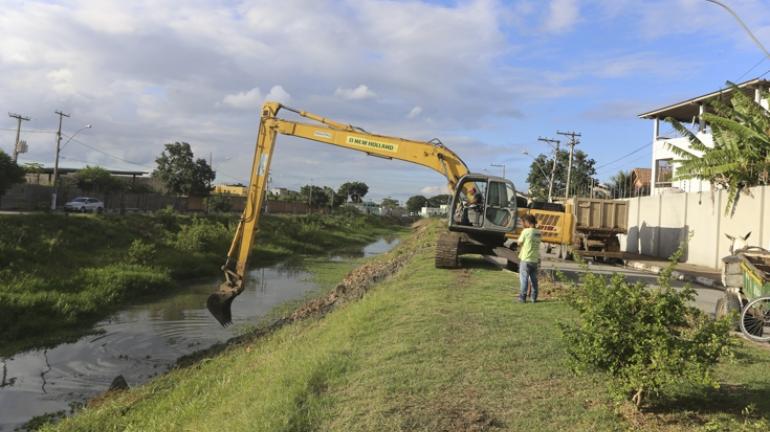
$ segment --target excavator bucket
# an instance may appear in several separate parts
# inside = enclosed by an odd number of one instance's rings
[[[207,308],[217,321],[224,327],[232,324],[232,320],[231,305],[234,299],[242,292],[228,282],[224,282],[219,286],[218,290],[209,296],[207,300]]]

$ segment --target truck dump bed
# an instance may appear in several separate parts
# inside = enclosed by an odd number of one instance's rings
[[[578,233],[587,231],[608,233],[623,234],[627,232],[628,210],[628,202],[620,200],[612,200],[585,198],[572,198],[567,202],[571,205],[575,223],[575,229]]]

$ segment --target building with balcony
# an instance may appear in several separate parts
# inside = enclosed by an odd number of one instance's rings
[[[698,138],[708,146],[713,146],[713,141],[709,125],[703,120],[703,114],[710,111],[709,103],[718,99],[728,102],[734,88],[726,88],[717,91],[649,111],[638,115],[639,118],[653,120],[653,131],[650,191],[652,195],[670,192],[700,192],[710,190],[710,183],[704,180],[696,179],[676,179],[677,160],[678,156],[671,150],[671,146],[675,146],[699,155],[697,151],[692,150],[687,137],[682,137],[672,128],[666,128],[666,133],[661,133],[661,122],[669,118],[675,119],[696,134]],[[770,87],[770,81],[759,78],[737,84],[738,89],[768,109],[768,100],[763,96]]]

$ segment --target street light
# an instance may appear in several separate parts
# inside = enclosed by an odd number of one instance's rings
[[[72,135],[68,139],[63,146],[60,145],[61,141],[61,115],[58,135],[57,140],[56,154],[55,161],[53,177],[53,188],[51,204],[51,210],[56,210],[57,203],[58,185],[58,168],[61,149],[65,146],[77,135],[83,130],[92,128],[92,124],[88,124],[83,127],[79,129]]]
[[[546,178],[548,178],[548,176],[543,169],[541,165],[535,157],[530,154],[527,150],[523,150],[521,153],[530,157],[535,161],[535,165],[539,168],[541,172],[544,176]]]
[[[70,141],[78,134],[83,130],[92,128],[92,124],[88,124],[77,130],[74,134],[69,137],[61,147],[62,151]]]
[[[502,177],[504,178],[506,177],[505,174],[506,167],[505,164],[490,164],[491,167],[495,167],[502,168]]]
[[[770,59],[770,54],[764,46],[756,37],[753,33],[738,15],[731,8],[719,1],[715,0],[705,0],[707,1],[716,4],[720,6],[726,10],[735,18],[745,31],[749,35],[753,41],[764,53]]]

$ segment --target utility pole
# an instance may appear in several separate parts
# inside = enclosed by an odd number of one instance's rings
[[[579,144],[577,137],[581,137],[581,134],[573,131],[571,132],[565,132],[557,131],[557,134],[571,137],[569,143],[570,147],[567,177],[565,196],[565,200],[569,198],[570,190],[571,174],[572,162],[573,164],[574,149],[575,145]]]
[[[29,121],[31,117],[26,117],[18,114],[8,112],[9,117],[17,119],[17,127],[16,136],[13,153],[13,160],[16,164],[20,150],[20,140],[21,121]]]
[[[311,177],[311,181],[310,184],[308,188],[308,214],[312,213],[312,202],[313,184],[313,180]]]
[[[59,115],[59,122],[57,134],[56,151],[54,168],[53,177],[53,188],[51,204],[51,210],[56,210],[57,203],[58,181],[58,169],[60,153],[60,147],[62,134],[61,133],[63,117],[70,117],[70,115],[65,113],[61,111],[55,111],[55,114]]]
[[[539,137],[538,141],[546,142],[548,144],[555,144],[553,160],[552,167],[549,184],[548,201],[549,203],[553,202],[552,196],[555,174],[555,170],[558,156],[559,152],[560,140],[551,139],[547,138]]]
[[[492,167],[502,168],[502,177],[505,178],[505,172],[506,168],[505,164],[490,164],[491,168]]]

